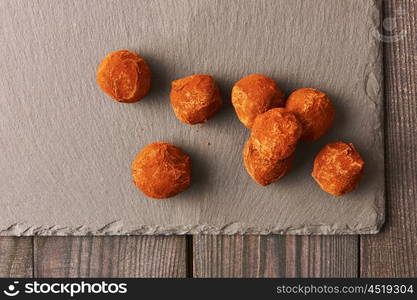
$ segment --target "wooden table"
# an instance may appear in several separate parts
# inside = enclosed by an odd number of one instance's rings
[[[404,37],[396,42],[384,43],[385,79],[385,123],[387,223],[380,234],[367,236],[280,236],[276,235],[262,236],[208,236],[204,235],[188,236],[65,237],[0,237],[0,277],[7,277],[417,277],[417,0],[389,0],[384,2],[385,29],[391,34],[405,33]]]

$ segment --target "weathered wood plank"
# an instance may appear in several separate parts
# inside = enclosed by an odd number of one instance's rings
[[[194,237],[193,248],[194,252],[193,267],[194,277],[353,277],[357,277],[358,251],[357,236],[278,236],[274,235],[266,236],[245,236],[241,235],[229,236],[217,236],[199,235]]]
[[[393,1],[384,1],[386,22],[386,34],[400,36],[399,41],[384,44],[385,64],[386,128],[385,136],[386,152],[386,189],[388,215],[385,227],[381,234],[374,236],[365,236],[361,238],[361,277],[417,277],[417,128],[417,1],[413,0]]]
[[[131,236],[127,237],[112,236],[108,237],[35,237],[34,244],[35,277],[186,277],[186,238],[173,236]]]
[[[32,277],[33,271],[33,254],[32,250],[33,246],[33,239],[30,237],[0,237],[0,277]]]

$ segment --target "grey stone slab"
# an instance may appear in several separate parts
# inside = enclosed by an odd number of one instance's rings
[[[90,1],[26,1],[4,0],[0,2],[0,235],[66,235],[223,233],[334,234],[377,233],[384,220],[384,188],[382,54],[379,40],[375,38],[380,16],[379,5],[372,1],[343,0],[289,1]],[[243,167],[241,152],[249,133],[238,120],[230,103],[230,91],[234,82],[248,73],[261,73],[274,77],[287,95],[296,88],[315,87],[328,93],[334,102],[337,114],[334,126],[324,138],[312,144],[302,143],[297,150],[293,169],[284,179],[267,187],[261,187],[251,180]],[[132,183],[130,165],[137,152],[147,144],[155,141],[168,141],[182,147],[193,159],[193,186],[187,191],[170,200],[147,199]],[[149,63],[154,72],[151,94],[137,104],[117,104],[97,88],[95,81],[96,66],[106,54],[117,49],[129,49],[140,53]],[[322,192],[310,176],[314,157],[325,143],[340,140],[354,143],[366,161],[366,169],[360,187],[349,195],[337,198]],[[211,73],[219,83],[226,107],[206,124],[189,126],[179,122],[171,109],[168,96],[171,81],[194,73]]]

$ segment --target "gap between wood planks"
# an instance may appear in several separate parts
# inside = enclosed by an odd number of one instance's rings
[[[189,278],[193,278],[194,276],[193,271],[194,273],[194,259],[193,240],[193,235],[186,235],[186,277]]]

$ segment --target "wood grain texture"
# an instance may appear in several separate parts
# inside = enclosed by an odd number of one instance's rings
[[[119,237],[34,237],[34,259],[35,263],[34,276],[39,277],[154,277],[186,277],[186,242],[185,237],[163,236],[141,236]]]
[[[401,36],[398,41],[384,43],[385,65],[386,127],[385,137],[386,151],[386,175],[388,216],[386,225],[382,233],[374,236],[362,236],[361,241],[361,260],[360,276],[365,277],[417,277],[417,271],[417,113],[417,1],[412,0],[393,1],[384,1],[387,26],[385,34],[389,36]]]
[[[0,237],[0,277],[32,277],[33,271],[33,238],[29,237]]]
[[[289,236],[285,237],[273,235],[267,236],[240,235],[230,236],[217,236],[200,235],[194,236],[193,251],[194,249],[193,272],[195,277],[357,277],[358,245],[356,236]]]

